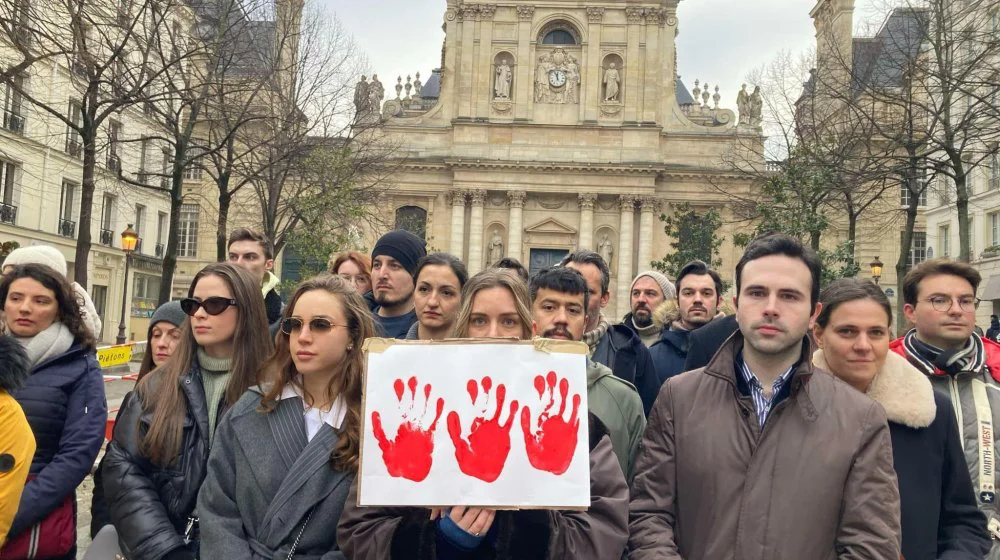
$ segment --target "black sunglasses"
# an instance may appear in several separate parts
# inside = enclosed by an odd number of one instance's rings
[[[328,332],[335,327],[342,327],[347,328],[347,325],[338,325],[333,323],[328,319],[316,317],[310,320],[308,324],[310,332],[321,334]],[[280,326],[281,332],[287,335],[291,335],[302,330],[304,323],[302,319],[295,317],[283,319]]]
[[[180,305],[184,313],[190,316],[194,316],[197,312],[199,308],[204,308],[206,313],[213,316],[221,314],[231,306],[237,306],[237,301],[234,299],[215,296],[208,298],[203,301],[193,298],[185,298],[180,301]]]

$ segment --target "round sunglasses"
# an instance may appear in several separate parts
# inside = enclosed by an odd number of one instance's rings
[[[335,324],[328,319],[316,317],[307,322],[310,332],[318,334],[322,334],[328,332],[335,327],[342,327],[347,328],[347,325],[339,325]],[[302,319],[295,317],[291,317],[283,320],[280,325],[280,331],[288,336],[301,331],[305,323]]]
[[[237,301],[234,299],[217,296],[211,297],[204,300],[200,300],[193,298],[185,298],[180,301],[180,305],[184,313],[190,316],[194,316],[197,312],[199,308],[203,308],[207,314],[214,316],[222,313],[231,306],[237,306]]]

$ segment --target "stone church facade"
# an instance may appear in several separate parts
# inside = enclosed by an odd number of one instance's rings
[[[578,248],[595,249],[609,260],[612,300],[605,314],[619,318],[628,311],[630,279],[672,249],[658,217],[685,201],[699,208],[718,207],[729,219],[728,194],[747,190],[745,177],[731,172],[733,154],[760,143],[760,128],[720,106],[720,95],[706,84],[689,92],[677,76],[675,42],[678,31],[677,0],[634,1],[508,0],[498,4],[446,1],[444,16],[445,39],[441,65],[425,83],[398,81],[386,102],[360,100],[406,160],[390,188],[384,209],[386,222],[424,233],[429,248],[459,255],[474,274],[504,256],[516,257],[533,271],[555,263],[568,252]],[[731,244],[731,231],[723,231],[722,275],[730,281],[739,252]],[[365,232],[369,248],[378,232]]]

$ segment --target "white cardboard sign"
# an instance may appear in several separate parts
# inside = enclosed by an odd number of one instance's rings
[[[359,506],[446,506],[469,505],[508,508],[587,508],[590,504],[588,423],[587,418],[586,345],[538,339],[534,342],[460,341],[425,342],[372,339],[364,344],[367,353],[359,493]]]

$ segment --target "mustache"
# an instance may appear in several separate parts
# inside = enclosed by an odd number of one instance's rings
[[[558,334],[564,336],[568,338],[572,338],[571,333],[566,328],[557,326],[548,329],[543,332],[542,338],[549,338],[554,335]]]

